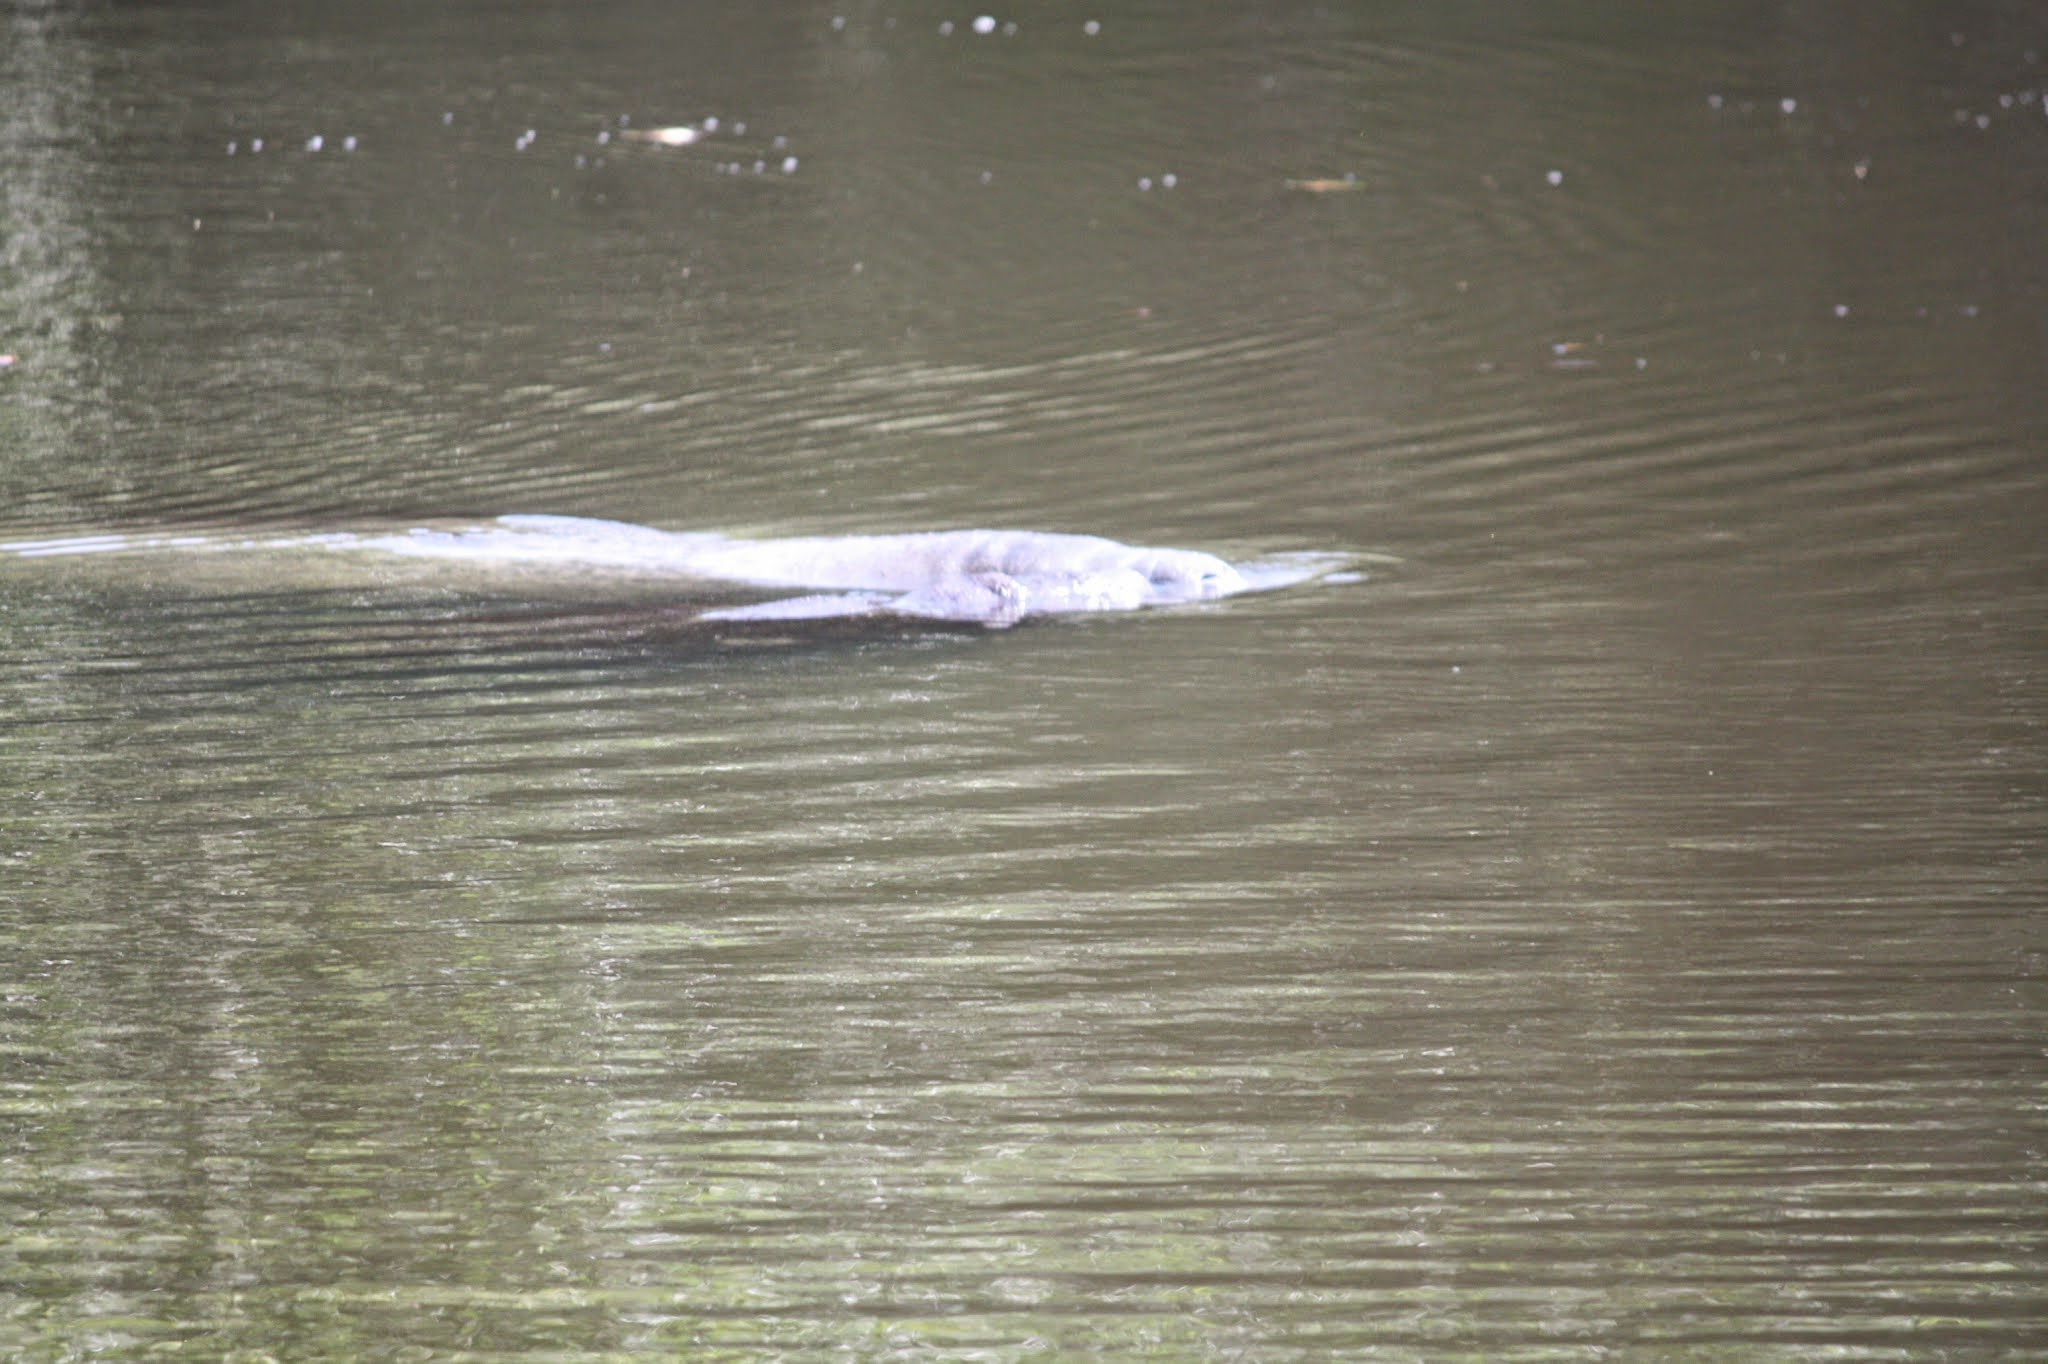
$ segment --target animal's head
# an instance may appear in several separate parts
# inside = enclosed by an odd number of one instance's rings
[[[1159,603],[1212,599],[1246,590],[1248,584],[1236,569],[1220,558],[1200,551],[1154,550],[1146,551],[1136,567],[1150,582],[1150,600]]]

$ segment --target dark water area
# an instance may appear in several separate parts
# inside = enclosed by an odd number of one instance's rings
[[[2019,1359],[2047,1338],[2048,974],[2048,16],[2026,5],[1065,5],[1006,11],[911,6],[11,4],[0,30],[0,541],[138,528],[312,528],[544,511],[741,534],[848,534],[983,525],[1079,531],[1242,557],[1301,549],[1353,553],[1364,577],[1200,606],[985,630],[862,624],[707,631],[646,589],[373,572],[341,582],[272,559],[0,560],[0,1351],[15,1358],[1157,1357]],[[627,136],[689,124],[688,146]]]

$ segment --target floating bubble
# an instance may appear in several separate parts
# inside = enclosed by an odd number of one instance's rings
[[[1100,32],[1101,27],[1099,21],[1093,20],[1088,20],[1083,25],[1083,31],[1086,36],[1097,36]]]
[[[992,16],[982,15],[974,19],[972,25],[973,30],[977,35],[986,36],[994,32],[997,26],[997,22]]]
[[[1552,169],[1545,174],[1545,180],[1553,187],[1558,187],[1563,183],[1564,175],[1561,170]]]
[[[316,153],[322,150],[324,146],[324,137],[318,134],[309,137],[305,145],[305,150],[310,153]]]

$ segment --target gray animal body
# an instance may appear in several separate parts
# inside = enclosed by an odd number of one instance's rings
[[[1200,602],[1327,576],[1343,562],[1333,555],[1274,556],[1238,566],[1201,551],[1133,546],[1094,536],[1017,530],[965,530],[882,535],[741,539],[716,534],[671,532],[622,522],[562,516],[510,515],[476,525],[420,528],[394,533],[340,533],[256,538],[215,535],[167,537],[91,536],[0,544],[0,552],[20,557],[155,551],[295,550],[449,560],[532,571],[555,565],[580,570],[705,580],[767,588],[809,589],[804,595],[704,611],[707,620],[800,620],[873,614],[1004,626],[1037,615],[1114,611]]]

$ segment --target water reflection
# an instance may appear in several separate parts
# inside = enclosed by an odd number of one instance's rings
[[[10,318],[0,338],[0,437],[10,449],[10,513],[27,519],[62,512],[51,491],[67,469],[92,460],[102,478],[118,475],[101,461],[100,438],[109,397],[103,356],[107,337],[123,325],[120,303],[101,275],[100,262],[92,248],[92,225],[106,190],[104,171],[87,154],[97,122],[90,42],[79,33],[78,17],[64,10],[39,8],[11,11],[0,28],[0,82],[11,94],[0,106],[0,224],[0,310]]]

